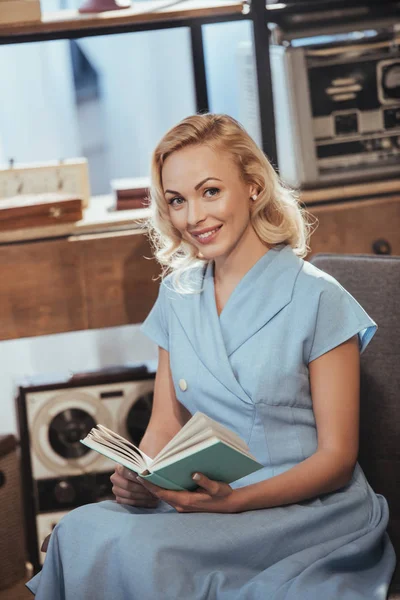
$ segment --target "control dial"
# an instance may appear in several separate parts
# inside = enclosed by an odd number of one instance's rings
[[[54,489],[54,494],[57,500],[60,504],[64,504],[72,502],[75,498],[76,494],[74,487],[68,482],[63,480],[58,482]]]

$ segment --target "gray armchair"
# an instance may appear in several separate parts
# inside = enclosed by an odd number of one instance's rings
[[[400,256],[317,254],[312,258],[311,263],[334,277],[349,291],[378,324],[378,330],[373,340],[361,358],[361,390],[359,462],[372,488],[386,497],[390,510],[390,518],[388,532],[399,560],[400,556]],[[400,600],[400,567],[399,562],[389,592],[388,600]]]

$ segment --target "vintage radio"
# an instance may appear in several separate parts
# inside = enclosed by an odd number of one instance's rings
[[[383,30],[370,30],[332,34],[316,37],[285,40],[282,35],[279,42],[271,45],[271,69],[273,88],[278,158],[281,178],[293,186],[311,187],[348,181],[365,180],[400,174],[400,35],[395,26]]]

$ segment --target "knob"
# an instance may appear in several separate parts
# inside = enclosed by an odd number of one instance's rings
[[[390,255],[392,251],[390,243],[386,240],[382,239],[377,239],[379,240],[374,241],[372,245],[373,252],[378,255]]]
[[[76,493],[74,488],[71,484],[66,481],[61,481],[57,483],[54,489],[54,494],[56,498],[59,503],[67,503],[71,502],[75,499]]]

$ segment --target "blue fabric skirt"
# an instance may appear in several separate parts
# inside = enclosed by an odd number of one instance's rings
[[[385,600],[390,580],[395,567],[394,550],[387,534],[388,507],[385,499],[368,488],[354,486],[318,498],[286,506],[231,514],[199,513],[179,513],[163,502],[155,509],[135,508],[108,501],[87,505],[72,511],[61,520],[52,533],[43,569],[26,585],[36,596],[36,600],[339,600]]]

